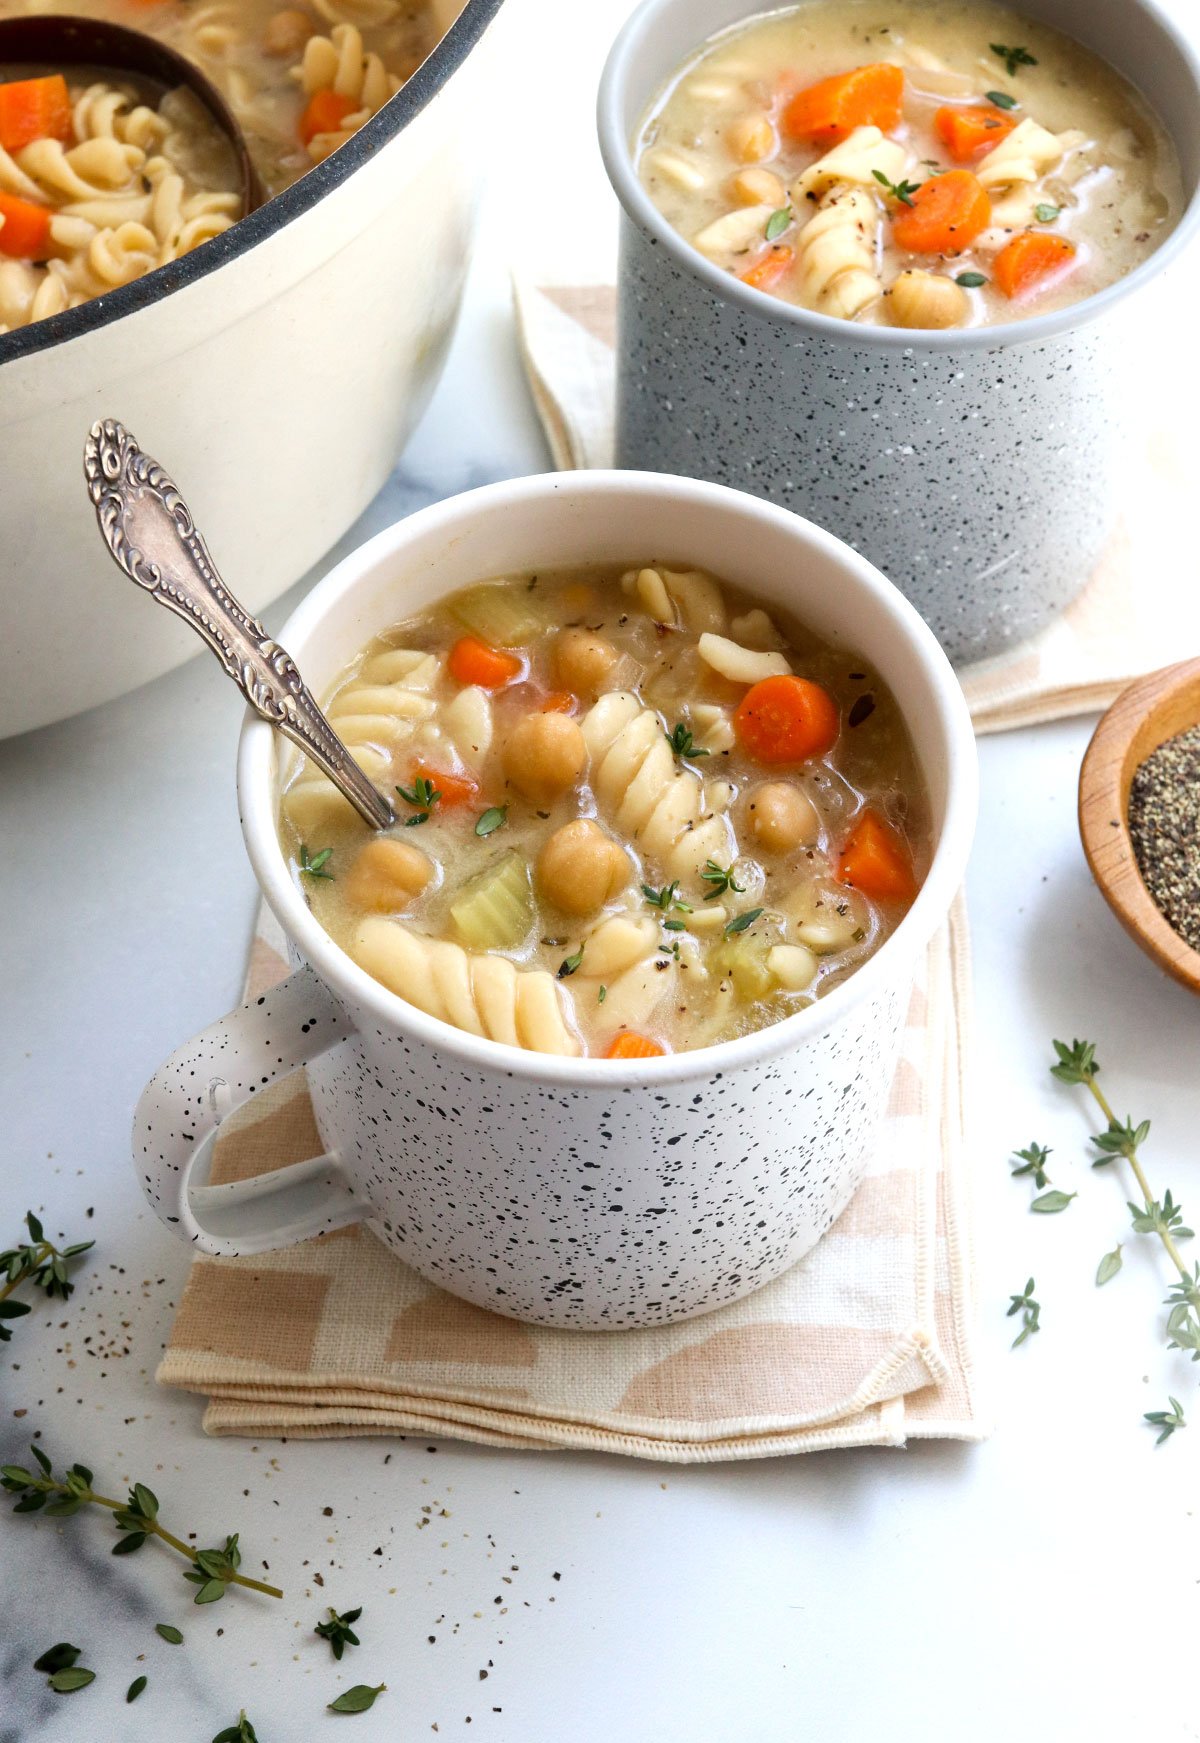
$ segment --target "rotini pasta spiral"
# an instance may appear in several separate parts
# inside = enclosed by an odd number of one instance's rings
[[[981,160],[976,171],[979,182],[991,194],[1019,184],[1036,182],[1041,176],[1060,162],[1065,152],[1063,138],[1052,133],[1030,118],[1026,118]]]
[[[441,664],[437,657],[414,649],[389,649],[371,657],[326,708],[327,718],[370,779],[382,786],[390,786],[397,751],[410,743],[436,709],[428,693],[440,674]],[[283,807],[296,828],[304,833],[318,823],[341,820],[352,813],[347,801],[314,765],[305,762],[286,794]]]
[[[342,144],[401,88],[402,81],[387,70],[378,54],[365,51],[361,32],[351,23],[335,24],[328,37],[315,35],[306,42],[302,62],[292,71],[307,98],[322,90],[330,90],[355,105],[334,130],[317,133],[308,143],[309,156],[320,162]]]
[[[526,1050],[567,1057],[579,1056],[581,1046],[569,1027],[560,991],[552,975],[544,969],[524,970],[502,955],[470,952],[454,942],[429,938],[390,919],[368,919],[357,928],[349,953],[364,970],[414,1007],[463,1031]]]
[[[853,130],[846,138],[805,170],[793,183],[792,198],[803,209],[802,202],[817,200],[838,183],[862,185],[871,190],[878,185],[875,172],[885,175],[889,182],[899,182],[909,159],[904,146],[884,136],[877,126],[862,126]]]
[[[797,245],[798,276],[805,301],[813,308],[850,320],[867,308],[879,295],[882,287],[875,268],[881,214],[876,199],[865,187],[841,183],[834,186],[821,198],[816,213],[801,230]]]
[[[693,881],[707,860],[726,855],[731,841],[727,822],[708,806],[700,778],[677,763],[658,714],[629,692],[611,692],[601,697],[582,720],[582,731],[592,764],[591,782],[599,806],[623,835],[669,878]]]

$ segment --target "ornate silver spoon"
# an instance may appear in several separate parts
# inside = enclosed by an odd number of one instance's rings
[[[179,490],[160,465],[140,449],[129,431],[115,419],[94,423],[85,445],[84,470],[103,539],[118,566],[157,601],[186,620],[207,643],[252,707],[304,752],[320,768],[371,827],[383,830],[395,821],[391,802],[375,787],[325,719],[290,656],[237,601],[223,583]]]

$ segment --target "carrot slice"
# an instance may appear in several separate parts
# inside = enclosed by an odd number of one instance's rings
[[[1050,276],[1060,276],[1073,265],[1077,257],[1076,247],[1064,238],[1047,232],[1025,232],[1013,238],[997,255],[993,264],[993,280],[1006,297],[1017,298],[1035,286],[1042,286]]]
[[[903,70],[888,63],[874,63],[828,78],[795,94],[788,100],[781,117],[782,131],[792,139],[831,145],[845,138],[857,127],[874,124],[887,134],[900,124],[904,85]]]
[[[991,221],[991,205],[987,192],[971,172],[959,169],[929,178],[911,196],[912,205],[902,205],[893,213],[893,237],[898,247],[916,253],[957,254],[968,248]]]
[[[665,1056],[666,1049],[651,1039],[627,1030],[616,1036],[610,1043],[603,1056],[610,1059],[635,1059]]]
[[[902,837],[873,810],[867,810],[859,819],[844,846],[838,862],[837,875],[840,880],[879,902],[912,902],[917,892],[917,885],[909,853]]]
[[[492,648],[477,637],[465,636],[456,642],[449,653],[448,664],[450,673],[458,683],[489,689],[499,689],[510,683],[522,673],[522,661],[510,653]]]
[[[962,163],[977,158],[997,146],[1017,125],[1016,120],[990,105],[944,106],[934,116],[935,129],[955,161]]]
[[[795,257],[794,250],[789,246],[780,244],[770,248],[751,266],[737,275],[742,282],[762,291],[770,290],[790,267]]]
[[[414,785],[419,780],[427,780],[440,796],[438,802],[441,806],[450,807],[474,801],[478,794],[478,786],[469,776],[448,773],[424,764],[416,764],[411,772]]]
[[[51,214],[48,209],[16,196],[0,191],[0,253],[23,260],[38,260],[46,258],[52,250],[50,231]]]
[[[791,674],[779,674],[759,681],[747,691],[735,714],[733,723],[737,738],[749,755],[764,763],[800,762],[826,753],[838,738],[839,718],[837,707],[827,691],[813,682]]]
[[[40,138],[50,138],[66,141],[72,137],[72,110],[65,78],[60,73],[41,77],[0,83],[0,147],[9,152],[15,151]]]
[[[298,131],[301,140],[307,147],[317,135],[338,131],[346,117],[355,110],[355,102],[328,87],[314,92],[300,119]]]
[[[555,691],[546,695],[540,703],[538,711],[547,713],[555,712],[573,714],[577,705],[577,701],[574,695],[566,691]]]

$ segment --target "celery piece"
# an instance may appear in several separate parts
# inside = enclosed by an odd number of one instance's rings
[[[545,618],[534,606],[528,592],[508,582],[483,584],[468,589],[452,601],[452,610],[467,629],[491,645],[505,648],[524,647],[542,635],[547,627]]]
[[[465,945],[475,950],[512,949],[523,943],[533,923],[534,907],[528,862],[519,853],[512,851],[500,857],[466,883],[449,909],[458,935]]]

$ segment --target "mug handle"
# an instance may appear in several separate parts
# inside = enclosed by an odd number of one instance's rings
[[[160,1218],[196,1250],[214,1256],[248,1255],[282,1248],[366,1219],[372,1212],[355,1194],[335,1154],[310,1158],[246,1180],[219,1185],[190,1185],[192,1173],[207,1156],[222,1120],[266,1086],[290,1074],[344,1039],[353,1027],[320,980],[307,965],[279,985],[215,1023],[178,1049],[161,1067],[140,1097],[134,1120],[134,1158],[148,1200]]]

